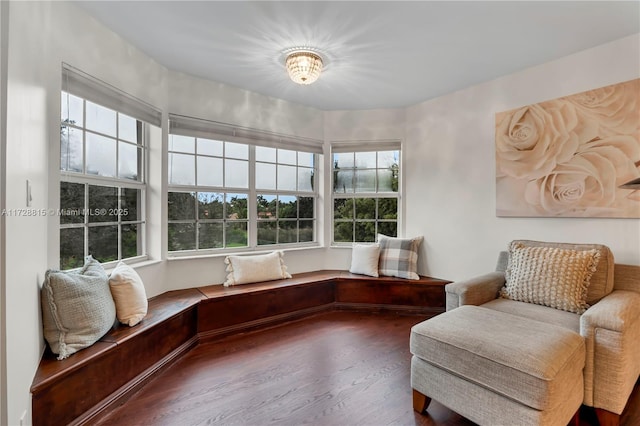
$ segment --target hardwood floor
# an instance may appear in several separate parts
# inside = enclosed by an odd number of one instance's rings
[[[410,327],[425,318],[417,316],[404,316],[386,313],[372,314],[349,312],[330,312],[270,329],[199,345],[144,387],[123,405],[95,424],[102,425],[303,425],[397,425],[462,426],[474,424],[433,401],[427,415],[419,415],[412,410],[412,394],[410,386],[410,355],[408,345]],[[637,385],[632,402],[623,415],[622,424],[626,426],[640,424],[640,392]],[[581,426],[597,425],[593,415],[586,409],[581,415]]]

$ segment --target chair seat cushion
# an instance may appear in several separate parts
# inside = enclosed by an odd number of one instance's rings
[[[531,319],[564,327],[577,333],[580,333],[580,315],[575,313],[556,309],[545,306],[539,305],[502,298],[498,298],[486,303],[482,304],[481,307],[487,308],[516,315],[522,317]]]
[[[415,325],[411,332],[410,349],[412,354],[435,366],[473,383],[538,410],[545,410],[560,403],[568,385],[581,376],[585,361],[585,344],[580,335],[564,327],[525,318],[512,314],[476,306],[462,306]]]

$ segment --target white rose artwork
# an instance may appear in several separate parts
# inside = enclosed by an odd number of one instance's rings
[[[629,81],[496,114],[496,204],[497,216],[526,217],[583,217],[640,218],[640,189],[623,185],[640,177],[640,78]]]

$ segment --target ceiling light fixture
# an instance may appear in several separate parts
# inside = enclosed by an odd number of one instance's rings
[[[290,78],[296,83],[303,85],[307,85],[313,83],[318,79],[323,68],[323,59],[319,54],[310,49],[301,48],[299,49],[293,49],[287,52],[285,66]]]

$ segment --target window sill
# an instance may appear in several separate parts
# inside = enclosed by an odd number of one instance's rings
[[[196,252],[174,253],[168,254],[167,259],[168,261],[191,260],[196,259],[215,258],[238,255],[263,254],[267,254],[276,251],[290,252],[308,250],[313,250],[325,248],[318,243],[313,243],[308,245],[292,247],[278,246],[273,246],[254,248],[249,248],[241,250],[218,252],[204,252],[200,254]]]
[[[163,262],[162,260],[154,259],[149,259],[147,255],[134,258],[126,259],[121,261],[134,269],[147,267],[152,265],[159,264]],[[110,262],[103,264],[105,271],[109,274],[115,269],[117,265],[121,260]]]

